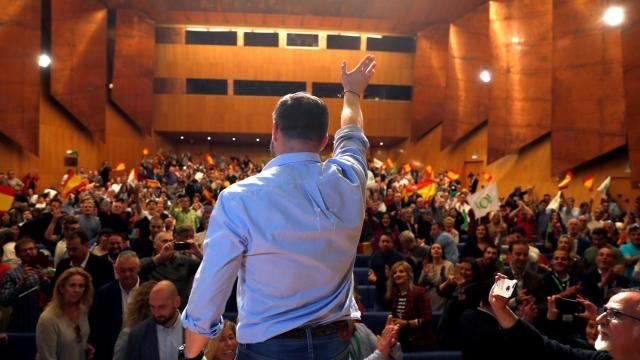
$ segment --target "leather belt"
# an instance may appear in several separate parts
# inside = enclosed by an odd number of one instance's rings
[[[334,334],[347,327],[347,320],[342,320],[334,322],[330,323],[312,327],[300,328],[296,328],[276,336],[273,338],[284,339],[305,339],[307,336],[307,329],[311,329],[311,336],[326,336]]]

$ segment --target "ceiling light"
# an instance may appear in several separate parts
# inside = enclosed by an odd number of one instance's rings
[[[234,137],[233,136],[232,141],[236,141],[236,138]]]
[[[261,140],[258,138],[256,138],[256,141],[259,142]]]
[[[210,135],[209,137],[208,135],[207,140],[209,140],[210,142],[211,138]]]
[[[184,136],[180,136],[180,139],[183,140],[184,138]]]
[[[49,55],[45,54],[42,54],[39,56],[38,65],[43,68],[47,68],[51,63],[51,59]]]
[[[382,146],[385,144],[382,142],[380,142],[379,145]]]
[[[516,44],[518,44],[522,41],[521,40],[518,36],[513,36],[512,38],[512,42]]]
[[[619,6],[611,6],[606,10],[604,14],[603,19],[609,26],[615,26],[619,25],[623,22],[625,14],[623,8]]]
[[[482,72],[481,70],[480,76],[479,76],[482,82],[487,83],[489,83],[491,80],[491,74],[489,70],[483,70]]]
[[[113,89],[114,86],[113,83],[109,83],[108,86],[109,89]]]

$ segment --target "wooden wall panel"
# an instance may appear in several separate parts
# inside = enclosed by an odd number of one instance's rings
[[[115,38],[115,52],[113,62],[113,88],[110,93],[112,100],[125,114],[147,134],[150,134],[152,129],[154,82],[153,64],[155,53],[155,23],[144,15],[134,10],[117,10]]]
[[[38,123],[39,117],[40,71],[37,63],[40,50],[41,0],[26,0],[22,1],[0,0],[0,55],[0,101],[0,132],[27,151],[37,155],[39,151],[38,141],[39,131]]]
[[[484,69],[488,69],[490,64],[489,35],[489,5],[485,3],[451,24],[449,34],[449,58],[445,105],[445,116],[442,127],[442,136],[441,147],[445,148],[455,143],[488,118],[489,105],[489,85],[481,82],[479,78],[480,72]]]
[[[340,62],[346,59],[349,68],[355,67],[367,51],[312,49],[303,49],[256,47],[170,44],[156,44],[155,77],[178,78],[200,78],[223,79],[334,82],[340,82]],[[373,83],[382,84],[411,85],[413,81],[414,53],[370,52],[375,55],[378,63]]]
[[[622,48],[623,58],[624,80],[626,103],[626,119],[627,141],[631,171],[631,182],[633,187],[640,188],[640,40],[640,3],[637,1],[626,1],[625,5],[627,21],[622,31]]]
[[[552,20],[553,0],[528,1],[522,0],[508,0],[502,2],[490,1],[490,35],[492,80],[488,131],[489,137],[487,162],[491,163],[508,154],[513,153],[549,132],[551,127],[552,51]]]
[[[443,121],[444,115],[448,61],[449,39],[449,24],[433,25],[416,35],[416,50],[414,64],[414,75],[412,105],[411,136],[417,138],[425,134]]]
[[[622,68],[622,59],[620,27],[607,27],[601,18],[610,1],[602,0],[555,0],[554,5],[554,14],[553,27],[554,34],[553,55],[552,158],[552,173],[557,174],[580,165],[624,145],[625,141],[624,117],[625,105]]]
[[[155,131],[222,132],[260,133],[265,134],[271,134],[272,112],[279,98],[276,97],[188,95],[168,94],[156,94],[154,104],[154,127]],[[362,109],[365,119],[365,130],[367,135],[379,137],[409,137],[410,125],[411,103],[404,101],[384,101],[364,100],[362,104]],[[324,99],[330,111],[330,121],[329,128],[330,132],[334,132],[338,129],[342,103],[342,99]],[[189,121],[179,121],[175,119],[189,119]]]
[[[51,73],[51,95],[85,127],[101,141],[105,140],[106,75],[107,29],[107,10],[99,0],[68,0],[66,1],[52,1],[52,37],[51,46],[53,59]]]

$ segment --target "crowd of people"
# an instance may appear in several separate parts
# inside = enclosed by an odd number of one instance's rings
[[[42,187],[35,172],[18,179],[12,171],[0,175],[0,184],[13,187],[17,192],[10,210],[2,213],[0,224],[1,263],[0,270],[2,316],[0,328],[10,333],[35,333],[39,359],[136,359],[149,350],[156,355],[184,343],[179,313],[186,307],[194,276],[203,257],[202,247],[209,218],[221,191],[235,182],[259,173],[263,166],[247,158],[214,159],[186,154],[163,153],[144,156],[132,180],[105,163],[99,170],[68,172],[58,186]],[[564,343],[592,349],[597,335],[596,319],[570,311],[557,313],[554,305],[557,298],[575,300],[588,306],[602,307],[619,289],[640,286],[640,199],[631,207],[623,209],[612,199],[604,198],[597,204],[591,199],[578,205],[573,198],[564,198],[558,210],[549,209],[550,195],[519,188],[500,200],[500,210],[478,219],[465,199],[479,187],[472,173],[465,188],[460,180],[449,180],[444,173],[433,176],[438,191],[427,199],[419,194],[415,185],[429,175],[415,170],[395,171],[371,162],[365,216],[360,238],[362,252],[371,252],[368,282],[376,288],[375,310],[391,313],[386,332],[396,329],[403,352],[440,349],[469,350],[475,346],[469,340],[470,324],[480,311],[491,312],[487,293],[497,273],[517,281],[517,290],[507,305],[545,334]],[[233,359],[237,345],[234,323],[226,321],[223,333],[207,345],[207,359]],[[84,186],[66,194],[63,185],[73,175],[87,180]],[[350,332],[374,336],[359,324],[351,324]],[[236,311],[233,293],[227,305],[227,311]],[[432,322],[432,312],[443,312],[439,323]],[[386,354],[397,352],[390,344],[382,348]]]

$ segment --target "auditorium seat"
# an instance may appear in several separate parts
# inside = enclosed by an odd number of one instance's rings
[[[35,333],[8,333],[8,341],[5,348],[5,352],[0,354],[3,359],[22,360],[33,360],[36,355],[36,338]]]
[[[376,297],[375,286],[371,285],[359,285],[357,289],[358,289],[358,293],[362,304],[365,309],[366,310],[370,311],[374,309],[375,299]]]
[[[370,255],[358,254],[357,253],[354,267],[357,268],[368,268],[369,266]]]
[[[359,285],[369,285],[368,276],[368,268],[354,268],[354,278],[358,286]]]
[[[458,245],[458,250],[460,257],[463,254],[466,244],[467,243],[460,242]]]

